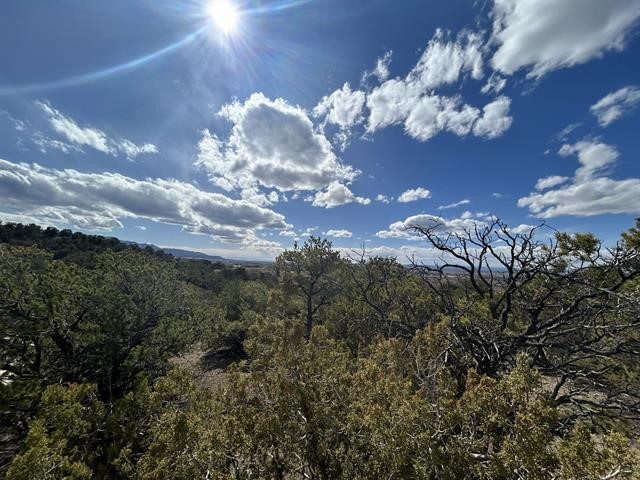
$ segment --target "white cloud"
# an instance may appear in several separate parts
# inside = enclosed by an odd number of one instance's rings
[[[23,132],[26,131],[28,126],[29,126],[29,122],[21,120],[14,118],[8,111],[0,110],[0,117],[5,117],[12,125],[15,130],[19,132]]]
[[[377,257],[387,257],[396,258],[401,264],[408,264],[412,261],[419,262],[436,262],[441,260],[441,252],[433,248],[424,247],[420,247],[413,245],[403,245],[399,247],[392,247],[384,245],[367,247],[364,253],[366,258]],[[336,250],[339,251],[343,258],[355,258],[359,259],[362,252],[361,246],[353,248],[345,247],[337,247]]]
[[[372,71],[367,71],[363,74],[362,79],[362,83],[366,83],[370,77],[375,77],[380,83],[388,79],[390,73],[389,70],[389,66],[391,62],[393,51],[387,51],[384,55],[377,60],[376,65]]]
[[[460,219],[465,220],[476,219],[476,223],[479,221],[485,221],[491,220],[492,216],[489,212],[473,212],[466,210],[468,211],[465,211],[461,214]]]
[[[518,200],[518,206],[527,207],[532,214],[540,218],[550,218],[563,215],[588,216],[611,213],[621,213],[636,214],[640,213],[640,179],[636,178],[617,180],[603,176],[612,167],[619,155],[618,151],[613,147],[594,140],[584,140],[572,145],[563,145],[559,152],[561,156],[577,155],[580,166],[576,171],[573,180],[568,183],[564,182],[559,188],[533,193]]]
[[[507,82],[506,78],[500,76],[495,73],[493,73],[487,81],[485,85],[481,88],[481,92],[485,94],[496,93],[500,93],[505,87]]]
[[[267,196],[268,200],[272,203],[276,203],[281,200],[286,202],[287,198],[285,194],[280,195],[275,191],[271,191]]]
[[[592,179],[584,182],[570,184],[562,188],[541,193],[531,194],[518,200],[518,205],[522,207],[528,207],[532,214],[540,218],[550,218],[564,215],[589,216],[602,214],[621,213],[636,214],[640,213],[640,179],[615,180],[605,177]]]
[[[332,182],[324,191],[318,192],[311,199],[313,206],[328,208],[332,208],[338,206],[351,203],[359,203],[365,205],[370,204],[370,199],[354,195],[348,187],[338,182]]]
[[[82,152],[82,148],[77,145],[50,138],[45,136],[40,132],[35,132],[31,138],[32,141],[38,148],[42,153],[47,153],[50,149],[59,150],[66,154],[67,154],[73,151]]]
[[[146,226],[141,225],[137,225],[136,228],[142,231],[146,231]]]
[[[388,195],[378,194],[375,199],[376,201],[387,204],[391,203],[389,197],[387,196]]]
[[[448,219],[436,215],[426,214],[419,214],[408,217],[404,220],[390,224],[387,230],[378,231],[375,235],[380,238],[393,238],[411,240],[419,240],[420,236],[414,233],[411,229],[412,226],[418,226],[426,229],[431,228],[438,232],[446,232],[459,233],[465,230],[484,223],[484,220],[480,218],[474,218],[473,214],[467,215],[463,214],[460,218]]]
[[[472,133],[477,136],[488,138],[495,138],[503,134],[511,125],[513,118],[509,116],[510,98],[502,96],[485,105],[482,114],[478,108],[463,103],[459,97],[451,97],[428,94],[423,95],[416,84],[408,84],[402,80],[394,79],[386,82],[371,92],[367,99],[367,105],[370,110],[367,127],[368,132],[371,133],[389,125],[403,123],[406,133],[419,141],[426,141],[443,131],[448,131],[462,137]]]
[[[619,154],[615,147],[592,140],[584,140],[573,144],[566,144],[561,147],[558,154],[565,157],[576,154],[581,165],[576,171],[576,180],[579,181],[587,180],[596,175],[604,174],[609,167],[613,165],[619,156]]]
[[[494,0],[493,16],[494,23],[492,40],[498,47],[491,61],[493,68],[504,74],[510,75],[523,68],[528,68],[528,78],[539,78],[551,71],[580,64],[601,56],[608,50],[622,50],[640,15],[640,3],[636,0],[582,0],[578,1],[566,0]]]
[[[344,229],[331,229],[326,232],[325,231],[325,235],[329,237],[342,238],[351,238],[352,236],[352,232],[348,230]]]
[[[362,112],[365,102],[365,92],[357,90],[352,91],[350,87],[349,83],[345,83],[342,87],[329,95],[323,97],[313,110],[314,117],[322,117],[326,123],[336,125],[344,129],[350,128],[363,120]]]
[[[511,233],[515,234],[519,234],[521,235],[526,234],[532,231],[536,226],[528,224],[520,224],[515,227],[511,227],[508,229]]]
[[[579,121],[568,125],[559,132],[554,135],[554,139],[558,141],[567,141],[568,137],[572,133],[582,125]],[[549,154],[549,150],[545,150],[545,154]]]
[[[439,206],[438,209],[441,210],[456,208],[457,207],[471,203],[469,199],[464,199],[459,201],[444,205]]]
[[[369,111],[367,131],[371,133],[388,126],[403,122],[409,114],[412,108],[423,92],[421,86],[415,83],[410,83],[401,79],[390,79],[385,82],[371,91],[367,97],[367,106]]]
[[[538,179],[535,187],[536,190],[543,190],[554,187],[567,181],[569,178],[565,176],[553,175]]]
[[[323,134],[315,130],[312,122],[304,110],[281,99],[271,100],[260,93],[255,93],[243,103],[236,101],[223,107],[219,114],[233,125],[229,138],[224,142],[206,129],[202,133],[196,165],[205,170],[213,183],[226,190],[268,188],[283,192],[296,190],[311,191],[323,189],[335,182],[347,182],[353,180],[360,172],[347,165],[343,165],[332,151],[331,144]]]
[[[508,97],[502,96],[492,102],[484,106],[482,115],[475,123],[473,127],[474,135],[491,139],[499,137],[511,126],[513,120],[509,113],[511,101]]]
[[[248,231],[246,236],[242,240],[243,249],[244,247],[251,251],[258,252],[267,252],[274,256],[278,254],[284,250],[282,246],[279,242],[266,239],[257,235],[255,231]]]
[[[142,154],[158,153],[158,150],[156,146],[150,143],[146,143],[141,145],[137,145],[132,142],[125,139],[116,144],[117,149],[125,155],[128,159],[133,160],[139,155]]]
[[[462,104],[461,100],[457,97],[442,97],[435,95],[425,95],[416,102],[405,120],[405,129],[409,135],[421,141],[426,141],[442,131],[449,131],[459,136],[467,136],[481,113],[477,108]]]
[[[426,199],[431,197],[431,192],[423,187],[419,187],[414,189],[409,189],[405,191],[398,197],[397,201],[401,203],[406,203],[416,201],[422,199]]]
[[[438,30],[430,42],[417,63],[405,78],[393,78],[372,89],[367,95],[366,104],[369,112],[365,131],[370,134],[388,126],[402,124],[408,135],[421,141],[427,141],[444,130],[462,137],[472,133],[477,136],[488,138],[495,138],[505,132],[511,124],[512,119],[509,115],[510,100],[503,96],[484,106],[483,114],[479,108],[464,103],[459,96],[446,96],[435,94],[434,89],[457,82],[465,74],[476,80],[483,78],[482,38],[479,34],[466,32],[460,33],[454,41],[443,30]],[[485,91],[498,91],[504,87],[504,81],[496,75]]]
[[[367,96],[367,106],[369,110],[367,130],[370,133],[390,125],[401,123],[411,117],[405,125],[406,130],[418,139],[427,139],[434,135],[428,133],[429,127],[419,125],[426,123],[433,126],[437,123],[434,117],[440,112],[444,112],[438,122],[440,126],[437,131],[448,129],[460,135],[465,135],[470,131],[470,127],[457,127],[453,125],[469,123],[468,117],[473,116],[474,108],[463,104],[457,97],[441,97],[433,94],[433,89],[457,82],[465,73],[477,80],[483,77],[482,64],[482,39],[477,33],[461,32],[454,41],[449,34],[438,29],[417,63],[404,79],[400,78],[390,79],[373,89]],[[475,120],[475,115],[470,121]]]
[[[352,92],[349,84],[345,83],[342,88],[335,91],[329,95],[323,97],[313,110],[314,117],[323,119],[320,126],[323,130],[327,124],[337,125],[340,130],[334,137],[334,141],[339,145],[341,150],[344,151],[348,145],[351,134],[351,130],[354,126],[363,122],[363,109],[366,97],[365,92],[357,90]]]
[[[67,140],[68,144],[55,140],[48,139],[37,132],[32,141],[42,148],[47,147],[56,148],[66,153],[72,150],[81,151],[82,147],[89,147],[106,154],[115,155],[122,153],[131,161],[141,154],[158,153],[157,147],[149,142],[139,146],[127,139],[115,140],[108,137],[106,133],[96,128],[87,126],[83,127],[72,119],[51,106],[48,101],[37,101],[33,103],[45,114],[51,128]]]
[[[20,214],[37,218],[41,223],[62,224],[83,228],[100,229],[110,229],[122,226],[121,219],[128,218],[145,219],[160,223],[176,225],[192,233],[207,234],[220,241],[245,244],[255,238],[255,231],[263,229],[284,229],[288,227],[282,215],[242,200],[233,200],[221,194],[205,192],[190,184],[169,179],[154,179],[138,180],[115,173],[84,173],[71,169],[59,170],[43,167],[36,164],[15,163],[0,159],[0,194],[6,214]]]
[[[414,245],[403,245],[399,247],[392,247],[385,245],[378,245],[380,246],[367,247],[364,253],[367,258],[379,256],[396,258],[402,264],[420,263],[431,264],[441,264],[445,262],[452,264],[460,264],[460,261],[451,255],[444,254],[440,251],[432,247],[422,247]],[[363,252],[361,247],[357,248],[339,247],[337,249],[344,258],[359,259]],[[489,263],[492,267],[500,267],[498,260],[490,256],[485,256],[485,262]],[[502,252],[506,247],[497,244],[493,249],[498,253]],[[470,253],[474,255],[479,255],[479,249],[471,249]]]
[[[57,132],[65,137],[70,142],[82,146],[88,146],[101,152],[111,154],[113,151],[109,139],[105,133],[98,129],[90,127],[81,127],[72,119],[64,115],[59,111],[55,109],[47,102],[36,101],[35,105],[45,113],[52,128]]]
[[[408,76],[406,80],[419,84],[424,90],[431,89],[447,84],[456,83],[462,74],[469,73],[471,77],[477,80],[483,78],[482,59],[482,39],[479,34],[468,32],[461,32],[455,41],[451,41],[448,34],[439,28],[429,43],[418,62]]]
[[[240,197],[244,200],[256,205],[263,206],[267,206],[277,202],[277,192],[275,202],[271,199],[273,198],[270,194],[268,195],[258,190],[255,186],[252,186],[247,188],[243,188],[240,192]]]
[[[597,117],[599,123],[603,128],[631,111],[640,103],[640,89],[634,86],[627,86],[607,95],[590,107],[590,112]]]

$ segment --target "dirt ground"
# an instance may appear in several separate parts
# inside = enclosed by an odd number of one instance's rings
[[[205,351],[202,349],[198,348],[192,351],[171,359],[170,362],[177,367],[183,368],[190,372],[197,383],[201,388],[214,389],[223,381],[225,374],[225,368],[229,365],[217,360],[212,354]]]

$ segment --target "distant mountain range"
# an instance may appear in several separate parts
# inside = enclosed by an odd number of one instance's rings
[[[163,248],[152,246],[162,250],[166,253],[174,256],[179,258],[198,259],[208,260],[214,262],[221,262],[225,263],[235,261],[216,255],[210,255],[200,252],[181,249],[173,248]]]
[[[134,241],[126,241],[122,240],[123,243],[137,245],[141,248],[150,247],[155,250],[160,250],[177,258],[193,259],[200,260],[206,260],[212,262],[217,262],[235,265],[262,265],[271,263],[273,262],[254,260],[246,260],[230,259],[216,255],[211,255],[200,252],[174,248],[168,248],[159,247],[153,244],[133,242]]]

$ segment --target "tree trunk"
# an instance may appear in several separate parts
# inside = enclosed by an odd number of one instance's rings
[[[307,308],[305,326],[305,338],[308,339],[310,338],[311,332],[313,325],[313,304],[312,297],[308,295],[306,303]]]

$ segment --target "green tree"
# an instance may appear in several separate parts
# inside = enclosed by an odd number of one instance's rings
[[[340,288],[336,280],[336,273],[341,263],[339,252],[333,250],[330,241],[311,236],[300,248],[296,242],[293,249],[281,253],[276,260],[276,268],[283,288],[291,290],[304,301],[304,314],[305,336],[309,337],[319,310],[324,306],[328,305]]]

